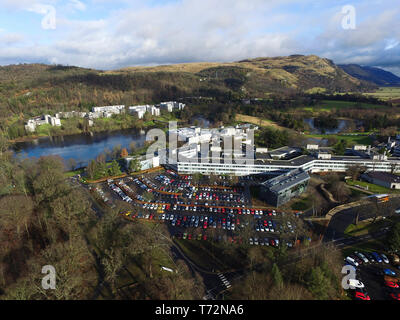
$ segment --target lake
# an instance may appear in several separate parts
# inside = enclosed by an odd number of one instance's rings
[[[95,158],[106,149],[112,150],[114,146],[119,145],[129,150],[130,143],[134,141],[137,147],[143,146],[146,138],[145,133],[132,129],[109,132],[95,133],[92,135],[81,134],[56,137],[42,137],[31,141],[15,143],[13,147],[14,152],[22,158],[31,157],[38,157],[52,155],[58,155],[67,162],[70,159],[74,159],[80,167],[86,166],[90,160]]]

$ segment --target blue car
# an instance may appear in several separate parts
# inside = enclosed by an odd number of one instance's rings
[[[372,254],[377,262],[380,263],[382,263],[382,259],[376,252],[372,252]]]
[[[386,275],[391,276],[396,276],[396,272],[395,272],[390,269],[385,269],[383,270]]]

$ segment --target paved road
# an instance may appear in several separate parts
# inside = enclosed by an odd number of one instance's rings
[[[331,219],[324,235],[323,241],[328,242],[345,237],[344,231],[350,224],[354,223],[356,216],[356,212],[354,208],[349,208],[335,214]],[[367,207],[359,216],[359,222],[367,219],[375,218],[375,214],[373,210],[368,211],[368,206],[374,205],[371,201],[371,204],[363,205]],[[399,203],[399,198],[394,198],[389,200],[395,204]],[[381,214],[383,216],[389,216],[393,213],[388,211]]]

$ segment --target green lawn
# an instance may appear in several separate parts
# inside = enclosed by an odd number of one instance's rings
[[[380,220],[374,223],[369,221],[362,221],[357,224],[358,225],[351,224],[347,227],[344,233],[349,236],[359,236],[364,235],[369,233],[373,233],[384,227],[386,225],[390,223],[388,220]]]
[[[358,185],[364,187],[368,187],[368,191],[370,191],[374,193],[384,193],[382,194],[389,193],[399,193],[400,191],[398,190],[394,190],[380,186],[366,182],[357,180],[358,181],[348,180],[347,179],[346,183],[352,186]]]
[[[81,169],[77,170],[66,172],[63,174],[67,177],[71,177],[74,176],[78,174],[82,174],[81,175],[84,173],[84,169]]]
[[[343,257],[347,257],[349,254],[353,254],[355,251],[368,252],[380,251],[379,252],[385,251],[385,247],[383,241],[383,239],[374,239],[369,241],[357,244],[356,245],[347,247],[342,250]]]
[[[50,131],[52,127],[51,124],[42,124],[44,125],[37,126],[36,133],[39,136],[48,136],[50,135]]]
[[[304,211],[311,207],[312,206],[311,199],[307,197],[308,198],[301,199],[297,201],[291,205],[291,209],[294,210]]]
[[[349,108],[366,109],[370,109],[385,108],[386,106],[371,104],[367,103],[353,102],[343,101],[327,100],[323,100],[321,103],[315,106],[312,106],[304,108],[304,110],[314,112],[319,112],[323,111],[328,112],[337,109]]]
[[[366,93],[364,95],[371,96],[384,100],[399,99],[400,99],[400,87],[380,87],[379,89],[374,92]]]
[[[361,144],[365,145],[369,145],[372,143],[372,139],[366,134],[357,135],[327,134],[306,134],[308,135],[304,135],[308,138],[314,138],[327,139],[330,137],[336,138],[338,140],[345,140],[347,141],[349,145]]]

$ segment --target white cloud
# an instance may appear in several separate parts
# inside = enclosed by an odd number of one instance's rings
[[[70,6],[74,9],[81,11],[85,11],[86,9],[86,5],[82,2],[78,0],[70,0],[69,3]]]
[[[395,0],[382,0],[379,8],[388,8],[375,12],[371,4],[357,5],[357,30],[342,30],[341,25],[341,6],[316,5],[312,0],[268,0],[218,0],[184,0],[149,6],[145,2],[137,0],[132,1],[122,0],[117,1],[126,5],[122,8],[117,6],[105,18],[94,20],[73,20],[60,8],[90,12],[92,4],[112,4],[106,0],[93,0],[86,4],[80,0],[45,1],[22,0],[26,8],[36,8],[36,12],[40,11],[39,3],[53,4],[57,9],[57,28],[50,42],[45,34],[46,41],[33,42],[26,39],[25,45],[9,43],[7,48],[0,48],[0,64],[14,62],[53,62],[104,69],[118,68],[130,65],[148,65],[200,61],[235,61],[246,58],[295,54],[315,54],[327,57],[339,63],[354,63],[380,65],[390,68],[400,63],[399,55],[400,27],[399,10],[394,9]],[[301,14],[290,8],[297,6],[304,7]],[[0,5],[4,3],[12,4],[12,0],[0,0]]]
[[[385,50],[389,50],[394,48],[398,46],[400,42],[398,40],[394,39],[390,39],[386,41],[386,45],[384,49]]]

